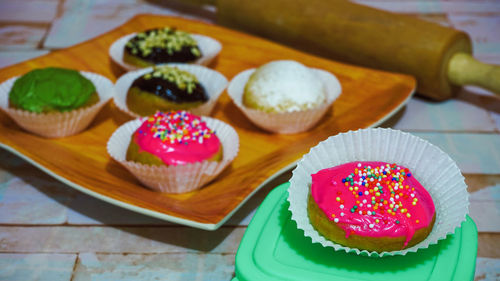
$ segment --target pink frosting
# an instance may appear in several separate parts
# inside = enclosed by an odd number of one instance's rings
[[[329,219],[344,230],[347,238],[354,233],[361,236],[378,237],[406,237],[404,247],[411,240],[416,230],[429,226],[434,215],[435,209],[431,196],[413,176],[407,168],[393,164],[382,162],[351,162],[342,165],[321,170],[312,176],[311,194],[321,210],[326,214]]]
[[[133,135],[134,141],[138,144],[140,151],[144,151],[155,155],[161,159],[166,165],[179,165],[188,163],[199,162],[210,158],[218,152],[221,146],[219,139],[211,129],[197,116],[184,111],[177,111],[164,113],[158,112],[154,115],[147,118],[143,122]]]

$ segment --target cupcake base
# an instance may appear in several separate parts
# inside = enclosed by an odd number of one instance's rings
[[[328,219],[324,213],[309,195],[307,210],[310,223],[317,231],[327,239],[341,245],[353,248],[363,249],[368,251],[383,252],[397,251],[414,246],[425,239],[431,231],[435,221],[436,216],[434,215],[432,222],[428,227],[417,230],[405,248],[405,244],[406,236],[394,237],[369,237],[352,234],[347,238],[344,230]]]

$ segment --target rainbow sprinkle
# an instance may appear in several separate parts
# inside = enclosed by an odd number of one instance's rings
[[[197,116],[185,111],[173,111],[164,113],[158,111],[152,116],[143,119],[149,129],[149,132],[138,131],[139,134],[143,134],[152,133],[154,138],[158,138],[163,142],[168,142],[172,144],[177,143],[181,144],[183,143],[187,145],[190,142],[197,142],[202,144],[204,140],[212,137],[215,133],[214,131],[207,127],[206,123]]]
[[[352,173],[341,179],[346,191],[351,193],[355,198],[355,203],[352,207],[347,209],[352,213],[357,213],[361,215],[378,215],[376,214],[395,216],[399,213],[409,218],[412,216],[404,202],[409,200],[413,206],[418,204],[415,189],[404,184],[405,180],[412,176],[408,169],[394,164],[388,164],[375,167],[367,166],[363,166],[359,163]],[[340,195],[334,199],[341,204],[345,204]],[[382,223],[377,218],[376,223]],[[341,210],[346,206],[341,205]],[[371,224],[370,228],[375,227]]]

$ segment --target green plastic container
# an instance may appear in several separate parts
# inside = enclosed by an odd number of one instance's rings
[[[426,249],[421,249],[414,253],[409,253],[404,256],[393,256],[378,258],[361,256],[312,243],[310,238],[305,237],[302,230],[297,229],[296,224],[291,218],[291,214],[288,210],[287,191],[289,183],[285,183],[271,191],[258,209],[247,230],[241,242],[236,257],[236,276],[232,281],[291,280],[303,281],[324,280],[339,280],[343,281],[360,280],[402,280],[406,281],[415,280],[473,280],[475,269],[478,239],[476,226],[470,217],[451,235]]]

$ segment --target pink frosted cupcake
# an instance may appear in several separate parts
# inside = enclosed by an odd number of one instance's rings
[[[465,219],[468,212],[468,198],[467,187],[456,163],[446,154],[437,147],[426,141],[408,133],[390,129],[375,128],[351,131],[333,136],[321,142],[304,155],[293,172],[288,191],[289,209],[298,228],[315,243],[338,250],[373,257],[403,255],[426,248],[453,233]]]
[[[348,247],[379,252],[401,250],[415,245],[424,240],[431,231],[436,217],[434,204],[431,196],[412,174],[408,168],[395,164],[377,161],[355,161],[332,167],[323,169],[312,175],[311,194],[308,200],[308,215],[311,223],[319,233],[330,240]]]
[[[108,143],[108,151],[111,156],[122,164],[144,184],[150,188],[164,192],[178,193],[191,191],[199,188],[219,174],[235,157],[238,151],[239,142],[237,134],[232,127],[216,119],[205,117],[200,117],[184,111],[174,111],[165,113],[159,112],[147,118],[134,120],[123,125],[114,133]]]

